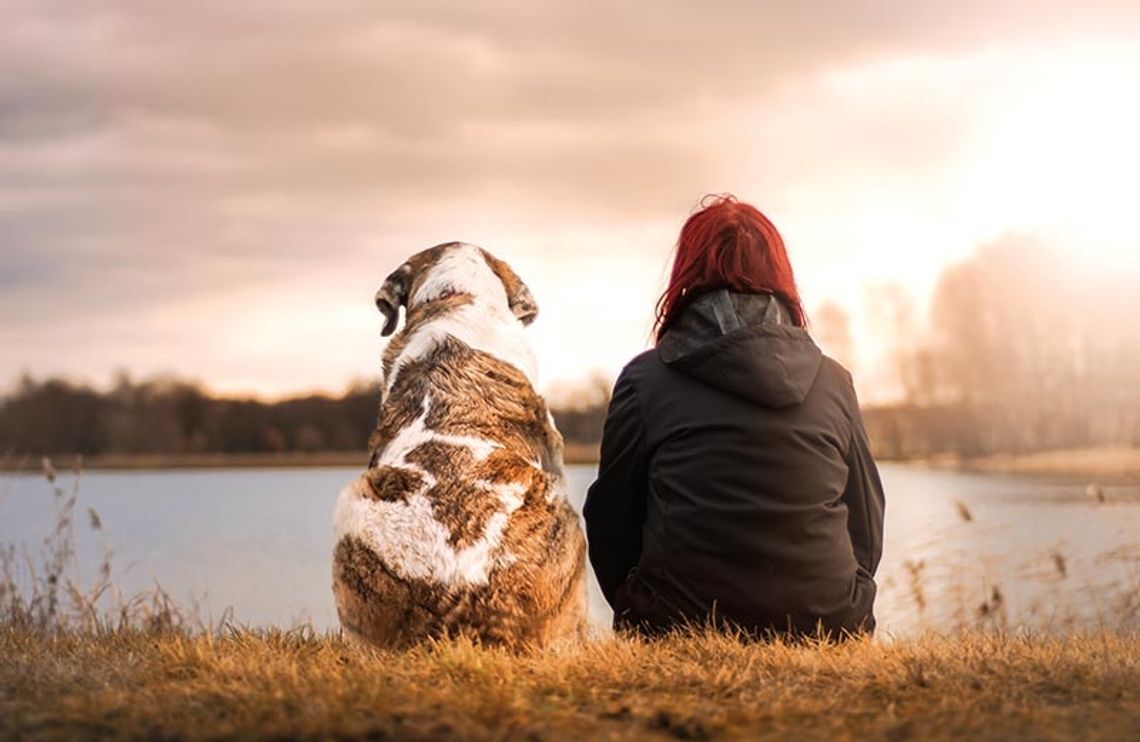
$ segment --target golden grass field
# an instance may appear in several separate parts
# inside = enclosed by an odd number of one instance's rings
[[[461,641],[441,642],[399,653],[360,651],[337,639],[304,632],[240,631],[220,635],[130,631],[49,633],[0,626],[0,738],[58,739],[120,736],[165,738],[270,737],[364,737],[374,739],[725,739],[1140,739],[1140,636],[1111,633],[1033,638],[981,634],[887,642],[863,640],[839,645],[746,644],[717,634],[679,636],[652,643],[613,637],[545,653],[514,655]]]
[[[61,485],[50,462],[44,462],[58,523],[38,554],[27,554],[0,543],[0,739],[327,737],[386,739],[982,739],[1140,739],[1140,633],[1136,629],[1032,635],[1004,633],[999,629],[900,639],[888,637],[838,644],[749,644],[714,632],[679,635],[655,642],[609,636],[543,653],[512,654],[459,640],[438,642],[407,651],[386,653],[354,648],[336,636],[231,627],[227,617],[209,626],[174,604],[162,590],[121,597],[111,581],[110,551],[90,584],[79,579],[75,552],[76,492]],[[88,511],[91,529],[102,529],[96,513]]]

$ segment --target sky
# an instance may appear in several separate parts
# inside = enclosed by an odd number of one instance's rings
[[[0,0],[0,390],[26,372],[106,384],[119,369],[138,377],[169,373],[198,380],[217,392],[274,397],[377,378],[382,341],[373,296],[386,275],[411,254],[443,240],[479,244],[512,264],[540,303],[540,317],[531,329],[544,389],[557,389],[595,373],[611,376],[648,344],[653,312],[679,228],[703,193],[730,192],[764,210],[783,233],[808,310],[833,302],[852,318],[856,383],[873,399],[876,359],[886,343],[869,318],[868,299],[882,286],[901,285],[921,312],[942,269],[987,243],[1013,235],[1033,235],[1107,268],[1140,266],[1140,230],[1133,217],[1140,188],[1140,4],[1134,2],[690,2],[679,0],[610,3],[460,2],[87,2]]]

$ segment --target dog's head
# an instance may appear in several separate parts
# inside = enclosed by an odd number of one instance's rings
[[[414,255],[389,275],[375,297],[376,305],[386,319],[381,335],[388,336],[394,332],[398,323],[400,307],[405,307],[409,312],[424,304],[451,296],[465,295],[475,302],[505,307],[524,325],[530,324],[538,314],[538,307],[529,289],[508,265],[481,248],[464,243],[454,242],[435,246]]]

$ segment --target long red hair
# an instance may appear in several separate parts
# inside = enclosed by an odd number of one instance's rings
[[[668,287],[657,302],[655,330],[657,341],[671,327],[689,301],[700,293],[723,287],[746,293],[770,293],[782,300],[790,312],[795,326],[806,327],[807,319],[796,286],[793,272],[782,238],[774,225],[756,208],[729,195],[705,196],[700,203],[700,210],[690,216],[683,226],[676,247],[676,253]]]

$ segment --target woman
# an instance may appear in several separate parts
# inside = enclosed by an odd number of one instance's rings
[[[836,362],[824,356],[805,330],[806,319],[782,240],[774,225],[755,208],[730,197],[716,197],[688,219],[681,231],[669,286],[657,304],[656,347],[634,358],[617,379],[604,430],[598,479],[589,489],[584,509],[591,561],[604,595],[615,611],[615,627],[654,635],[682,625],[707,622],[737,627],[755,636],[772,634],[841,636],[873,631],[874,575],[881,555],[884,499],[878,472],[870,453],[850,375]]]

